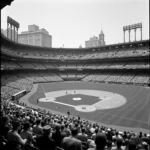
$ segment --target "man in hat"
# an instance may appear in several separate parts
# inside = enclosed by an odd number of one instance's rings
[[[56,150],[56,145],[53,139],[50,137],[51,129],[50,125],[47,125],[43,127],[43,135],[41,135],[36,138],[36,145],[39,149],[40,150]]]
[[[52,139],[56,142],[56,146],[61,147],[61,143],[63,138],[61,135],[61,131],[60,128],[61,128],[60,124],[56,123],[55,126],[55,130],[52,134]]]

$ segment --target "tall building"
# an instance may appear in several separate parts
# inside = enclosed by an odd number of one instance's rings
[[[29,25],[28,27],[28,31],[20,32],[22,33],[18,35],[18,42],[24,44],[37,46],[46,47],[52,47],[52,37],[53,36],[49,35],[48,30],[47,32],[44,28],[40,29],[39,30],[39,26],[35,25]]]
[[[104,36],[105,38],[105,36],[102,30],[101,31],[100,35],[99,33],[99,38],[95,36],[94,36],[87,41],[85,41],[85,48],[96,47],[104,46],[105,44]]]

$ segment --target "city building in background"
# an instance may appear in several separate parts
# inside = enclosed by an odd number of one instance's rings
[[[85,48],[96,47],[104,46],[105,44],[104,36],[105,38],[105,36],[102,30],[101,31],[100,35],[99,33],[99,38],[95,36],[94,36],[87,41],[85,41]]]
[[[39,30],[39,26],[35,25],[29,25],[28,27],[28,31],[20,32],[22,33],[18,35],[18,42],[24,44],[37,46],[46,47],[52,47],[52,37],[53,36],[49,35],[48,30],[47,32],[44,28],[40,29]]]

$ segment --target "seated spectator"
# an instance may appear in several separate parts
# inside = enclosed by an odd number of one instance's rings
[[[85,134],[85,128],[82,128],[81,131],[82,132],[78,134],[77,137],[80,141],[85,142],[87,142],[88,138],[87,134]]]
[[[103,133],[98,133],[96,136],[95,141],[96,147],[94,148],[90,148],[87,150],[104,150],[107,143],[107,138],[105,134]]]
[[[149,150],[148,144],[146,142],[142,142],[142,146],[144,150]]]
[[[107,132],[106,137],[107,135],[107,140],[112,141],[112,134],[111,129],[108,129]]]
[[[33,128],[32,132],[37,135],[42,135],[43,133],[43,131],[41,125],[41,120],[39,119],[36,120],[36,125],[33,126]]]
[[[20,148],[20,146],[24,146],[26,144],[27,140],[28,139],[22,139],[18,132],[20,130],[21,126],[19,122],[18,121],[14,121],[12,124],[13,128],[12,130],[8,132],[7,137],[8,143],[9,147],[8,145],[9,148],[7,149],[14,150],[19,150]]]
[[[111,149],[113,150],[123,150],[122,145],[122,139],[118,138],[116,140],[116,146]]]
[[[56,142],[56,146],[61,147],[61,143],[63,138],[62,138],[60,130],[60,124],[56,123],[58,124],[55,124],[55,130],[52,134],[52,139]]]
[[[129,141],[128,145],[128,149],[126,150],[136,150],[136,146],[137,148],[136,142],[132,141]]]
[[[1,124],[0,129],[0,135],[4,137],[6,140],[7,138],[7,134],[9,130],[10,132],[9,120],[8,116],[3,116],[1,119],[0,126]]]
[[[61,128],[61,133],[62,139],[65,137],[67,137],[67,133],[65,131],[65,127],[62,123]]]
[[[71,134],[71,132],[69,128],[68,123],[66,123],[65,126],[64,132],[66,132],[67,136],[70,136]]]
[[[96,127],[94,123],[93,125],[90,129],[90,131],[92,134],[96,131],[95,130]]]
[[[82,142],[81,141],[77,139],[78,131],[78,129],[74,127],[73,129],[72,127],[71,133],[72,135],[68,137],[65,137],[62,142],[62,148],[65,150],[82,150]]]
[[[25,124],[24,122],[24,129],[21,131],[20,135],[22,138],[23,139],[27,139],[30,145],[34,140],[32,134],[30,131],[30,123],[26,122]]]
[[[95,138],[99,130],[97,127],[95,130],[95,133],[92,134],[92,140],[95,140]]]
[[[96,142],[90,139],[88,139],[87,144],[87,148],[95,148],[96,147],[95,143]]]
[[[113,135],[112,139],[116,146],[116,142],[118,138],[121,139],[122,139],[122,136],[118,133],[120,132],[116,131],[114,137]]]
[[[109,141],[108,139],[107,144],[107,150],[112,150],[112,141]]]
[[[36,144],[35,144],[39,149],[40,150],[56,150],[56,145],[53,139],[51,138],[50,137],[51,128],[50,125],[47,125],[43,127],[43,135],[37,136],[36,140]]]

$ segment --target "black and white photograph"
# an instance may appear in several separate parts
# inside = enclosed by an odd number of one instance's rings
[[[0,119],[0,149],[3,150],[150,150],[150,50],[149,27],[149,0],[0,0],[1,16],[1,84]]]

